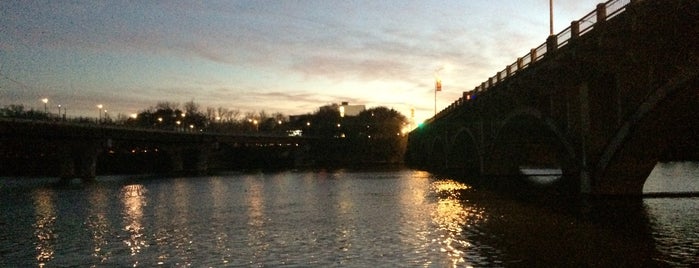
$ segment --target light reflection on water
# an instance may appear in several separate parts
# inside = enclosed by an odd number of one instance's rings
[[[691,256],[699,254],[698,219],[699,199],[649,199],[642,202],[638,211],[624,211],[632,217],[613,215],[612,220],[622,218],[619,227],[605,225],[611,220],[603,214],[581,219],[563,215],[476,189],[449,179],[438,179],[427,172],[401,170],[360,172],[344,171],[294,172],[235,174],[213,177],[135,180],[115,177],[100,179],[95,183],[56,187],[31,185],[4,191],[0,198],[3,207],[0,222],[9,232],[0,235],[0,266],[176,266],[339,266],[484,267],[533,264],[557,264],[572,263],[594,265],[589,256],[602,256],[606,260],[639,263],[631,258],[649,258],[641,263],[685,266],[699,262]],[[607,256],[605,247],[621,252],[652,248],[640,254]],[[544,262],[536,262],[536,257],[552,256]],[[547,253],[538,252],[536,248],[545,248]],[[567,241],[571,236],[578,241]]]
[[[699,193],[699,162],[690,162],[663,162],[656,164],[656,165],[644,184],[643,191],[645,193],[687,193],[692,192]]]
[[[464,184],[450,180],[434,181],[431,186],[434,192],[440,197],[437,203],[436,209],[432,211],[431,215],[439,233],[439,238],[436,239],[439,245],[441,252],[445,252],[449,257],[454,267],[465,262],[464,256],[465,252],[470,247],[470,243],[462,238],[462,228],[469,228],[469,222],[473,222],[483,219],[482,213],[478,213],[476,209],[464,207],[459,196],[460,190],[468,190],[470,187]],[[470,213],[473,211],[477,213]]]
[[[52,191],[45,189],[37,189],[33,194],[35,210],[35,222],[34,224],[36,240],[36,248],[37,254],[36,259],[38,263],[38,266],[42,267],[54,258],[55,251],[54,247],[56,236],[54,228],[56,220],[56,213],[54,205],[54,194]]]
[[[124,230],[129,233],[129,237],[122,242],[129,248],[131,256],[133,256],[141,252],[142,249],[147,246],[144,234],[144,227],[142,222],[143,218],[143,210],[146,205],[145,195],[147,191],[143,185],[137,184],[127,185],[122,188],[123,195],[121,199],[123,203],[124,209],[123,213],[124,217]]]
[[[87,227],[92,235],[93,252],[92,256],[98,259],[100,263],[104,262],[110,257],[112,253],[101,249],[107,245],[108,245],[108,239],[109,235],[108,231],[111,227],[109,221],[106,216],[108,208],[108,204],[107,197],[104,190],[99,188],[89,192],[89,204],[91,213],[87,216],[86,223]]]

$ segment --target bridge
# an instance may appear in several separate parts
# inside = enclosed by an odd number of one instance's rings
[[[168,172],[202,174],[207,172],[212,168],[229,166],[235,161],[274,161],[282,161],[291,166],[302,164],[307,153],[309,141],[314,139],[303,137],[293,137],[260,133],[248,134],[229,134],[168,131],[164,130],[129,128],[116,126],[12,119],[0,119],[0,171],[11,170],[13,165],[19,165],[27,169],[27,164],[18,162],[41,162],[31,168],[52,170],[45,170],[44,174],[55,175],[65,179],[79,178],[92,180],[96,176],[99,159],[109,159],[109,156],[125,155],[153,154],[164,155]],[[271,165],[281,163],[265,163]]]
[[[699,135],[699,20],[699,1],[693,0],[613,0],[602,4],[558,34],[549,36],[546,42],[476,87],[409,134],[406,162],[413,166],[433,171],[444,171],[491,176],[520,176],[524,168],[541,168],[559,170],[569,190],[585,194],[640,195],[646,179],[660,158],[669,151],[688,150],[696,152]]]

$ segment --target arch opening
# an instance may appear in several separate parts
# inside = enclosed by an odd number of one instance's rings
[[[432,143],[431,150],[429,151],[429,155],[428,159],[432,161],[426,165],[430,167],[434,170],[441,171],[445,171],[448,167],[446,146],[444,141],[440,138],[436,138]]]
[[[464,175],[469,175],[480,174],[481,170],[481,157],[477,145],[473,136],[468,130],[460,130],[455,136],[451,146],[449,148],[449,169]]]
[[[578,190],[578,183],[571,179],[566,180],[565,178],[574,178],[574,163],[573,157],[564,140],[557,132],[551,123],[545,121],[535,114],[527,113],[511,117],[499,130],[490,148],[489,157],[486,161],[484,170],[490,175],[498,177],[518,178],[527,185],[543,187],[550,187],[574,191]]]
[[[685,79],[677,79],[675,83],[669,83],[657,89],[645,102],[638,106],[635,112],[628,118],[615,136],[611,140],[601,159],[595,182],[595,192],[601,194],[626,194],[637,195],[647,193],[646,188],[652,188],[666,182],[657,180],[667,180],[676,176],[667,176],[657,173],[669,170],[668,166],[679,166],[666,164],[671,162],[694,161],[699,161],[699,112],[699,77],[695,76]],[[662,190],[655,188],[651,194],[674,192],[676,190]],[[650,183],[657,185],[648,185],[649,179],[653,179]]]

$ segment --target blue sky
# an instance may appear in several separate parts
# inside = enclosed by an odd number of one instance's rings
[[[68,115],[97,116],[97,104],[103,104],[110,113],[132,114],[162,101],[183,103],[192,100],[206,107],[223,107],[247,111],[281,112],[288,115],[313,112],[320,106],[344,101],[369,107],[384,106],[395,109],[407,116],[414,107],[417,122],[430,117],[434,111],[434,76],[437,69],[443,81],[443,91],[438,93],[437,109],[443,108],[533,48],[544,42],[549,32],[548,0],[373,1],[109,1],[6,1],[0,1],[0,105],[22,104],[29,108],[44,109],[40,98],[49,98],[50,107],[61,104],[68,109]],[[595,8],[596,1],[554,0],[555,32],[559,32]]]

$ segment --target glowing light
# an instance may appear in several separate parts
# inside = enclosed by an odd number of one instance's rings
[[[461,191],[470,189],[470,186],[451,180],[440,180],[432,183],[431,188],[436,193],[439,198],[436,209],[431,214],[433,221],[438,227],[438,231],[443,239],[435,241],[439,244],[440,251],[447,254],[454,267],[462,265],[465,261],[465,249],[469,248],[471,244],[467,241],[463,239],[462,233],[465,226],[474,225],[484,220],[484,211],[478,207],[472,206],[467,206],[460,197]]]
[[[145,196],[146,190],[144,186],[139,184],[140,185],[127,185],[122,188],[123,197],[122,201],[124,205],[124,211],[126,226],[124,226],[124,230],[132,234],[127,239],[123,241],[130,250],[132,255],[135,255],[140,252],[142,248],[147,246],[146,242],[143,235],[143,231],[144,227],[142,226],[143,208],[146,203]]]
[[[34,205],[36,213],[36,218],[34,234],[37,238],[36,246],[37,254],[36,259],[40,267],[46,266],[47,262],[53,259],[55,252],[54,247],[56,236],[54,232],[54,226],[56,219],[56,214],[54,206],[54,192],[44,189],[40,189],[33,193],[34,201]]]

